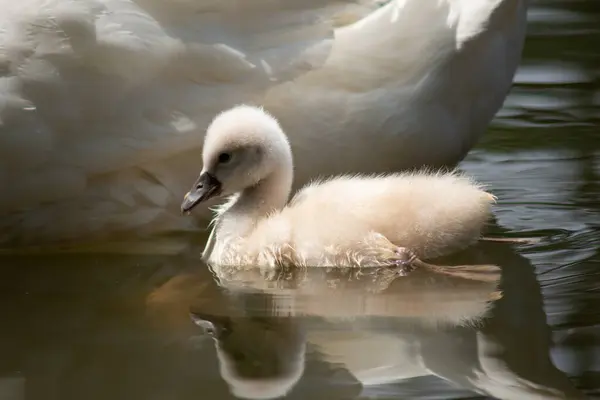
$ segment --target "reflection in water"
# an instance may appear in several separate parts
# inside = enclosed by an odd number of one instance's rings
[[[306,344],[302,331],[293,317],[287,316],[246,316],[238,317],[207,314],[201,313],[192,313],[192,318],[196,324],[205,328],[214,336],[220,374],[236,397],[252,399],[269,399],[284,396],[300,379],[304,373]]]
[[[329,325],[346,326],[349,322],[356,328],[362,321],[372,325],[374,319],[400,319],[413,330],[417,326],[435,330],[439,327],[474,324],[487,310],[490,301],[501,297],[497,289],[500,277],[478,281],[442,275],[422,269],[414,272],[407,277],[400,277],[389,268],[365,270],[310,269],[294,271],[283,280],[276,279],[265,281],[259,272],[250,276],[247,270],[239,271],[242,276],[230,275],[238,289],[231,294],[237,307],[229,311],[234,315],[211,314],[211,305],[195,305],[192,317],[197,324],[206,328],[214,335],[221,374],[237,397],[258,399],[277,398],[289,392],[304,373],[304,356],[306,340],[317,345],[327,338]],[[262,292],[248,291],[247,287],[262,287]],[[402,354],[395,354],[399,362],[406,362]],[[363,353],[364,349],[356,349],[350,355]],[[307,317],[318,317],[318,321],[308,322]],[[238,277],[244,281],[244,287],[239,286]],[[356,330],[351,336],[361,335]],[[367,332],[366,338],[370,341],[371,335]],[[335,344],[344,343],[336,339]]]
[[[358,276],[335,270],[311,270],[293,279],[270,281],[247,275],[218,284],[208,269],[197,261],[201,248],[190,248],[192,256],[76,256],[5,257],[1,290],[0,311],[8,323],[0,331],[0,376],[4,377],[0,389],[25,387],[28,399],[60,400],[91,399],[181,399],[246,397],[266,398],[289,391],[288,399],[344,399],[383,395],[416,398],[463,398],[477,392],[505,399],[581,398],[564,374],[554,367],[549,357],[550,334],[542,307],[540,290],[531,265],[508,244],[486,242],[445,260],[449,265],[494,263],[503,269],[500,284],[449,277],[422,270],[401,278],[372,273]],[[216,336],[216,347],[206,330]]]
[[[503,267],[500,285],[493,281],[484,282],[444,276],[420,269],[407,277],[392,277],[373,273],[360,276],[342,271],[309,270],[294,279],[268,281],[244,271],[220,283],[220,296],[205,296],[196,283],[205,279],[192,273],[177,277],[156,290],[149,298],[149,307],[170,318],[189,303],[195,323],[213,330],[222,377],[236,396],[244,398],[272,398],[287,392],[293,397],[303,398],[302,390],[293,388],[312,372],[302,363],[305,344],[315,352],[313,356],[345,370],[363,386],[362,397],[381,390],[381,385],[393,385],[395,396],[409,394],[402,391],[416,379],[438,377],[465,391],[473,391],[504,399],[584,398],[572,386],[568,379],[549,360],[550,339],[541,304],[540,291],[529,263],[514,253],[506,243],[482,243],[474,248],[453,257],[452,263],[495,263]],[[257,371],[243,372],[250,365],[266,366],[257,378]],[[190,318],[180,311],[181,319]]]

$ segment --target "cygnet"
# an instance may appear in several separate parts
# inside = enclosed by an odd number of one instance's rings
[[[370,176],[352,175],[333,177],[316,181],[304,187],[290,201],[293,177],[293,158],[288,140],[277,120],[261,108],[241,104],[217,115],[208,128],[203,149],[203,168],[197,180],[182,202],[182,212],[188,213],[197,205],[215,197],[230,196],[227,202],[215,208],[216,216],[203,256],[210,265],[269,267],[296,266],[376,267],[389,266],[404,274],[420,264],[430,266],[419,260],[446,255],[466,247],[477,241],[490,215],[495,198],[470,178],[455,172],[444,173],[427,171]]]

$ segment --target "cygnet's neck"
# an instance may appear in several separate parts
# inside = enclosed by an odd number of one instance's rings
[[[235,236],[242,236],[249,233],[255,226],[257,222],[269,215],[269,214],[283,209],[287,203],[291,192],[293,180],[293,168],[291,160],[286,160],[269,175],[261,180],[255,185],[247,188],[240,192],[232,203],[223,214],[219,225],[221,229]]]
[[[271,212],[281,210],[287,203],[291,191],[293,175],[291,168],[282,168],[260,181],[255,185],[246,189],[240,193],[236,201],[229,211],[238,213],[242,212],[245,214],[252,215],[256,218],[262,218]]]

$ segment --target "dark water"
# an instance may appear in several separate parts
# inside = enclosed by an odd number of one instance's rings
[[[335,399],[364,398],[458,399],[485,398],[475,393],[489,393],[499,398],[532,399],[600,397],[600,101],[600,16],[596,1],[545,1],[534,3],[523,65],[516,78],[517,84],[487,135],[461,166],[487,184],[499,198],[494,231],[504,237],[538,237],[538,242],[521,244],[483,243],[462,256],[461,262],[498,264],[503,267],[500,300],[494,284],[419,276],[399,282],[370,277],[351,281],[345,276],[315,276],[304,278],[302,290],[271,289],[268,294],[246,291],[232,295],[220,288],[197,259],[199,248],[175,251],[188,243],[182,239],[152,245],[156,255],[124,255],[74,254],[2,257],[2,278],[0,282],[0,400],[228,399],[233,397],[226,381],[247,395],[292,388],[288,398]],[[219,350],[203,327],[213,328],[219,338]],[[236,371],[248,377],[246,383],[227,378]]]

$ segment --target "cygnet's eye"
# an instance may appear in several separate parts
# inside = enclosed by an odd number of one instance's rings
[[[219,163],[224,164],[228,163],[231,159],[232,157],[231,153],[225,152],[219,154],[218,159]]]

